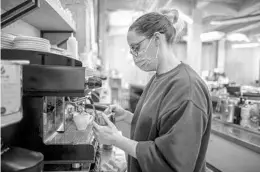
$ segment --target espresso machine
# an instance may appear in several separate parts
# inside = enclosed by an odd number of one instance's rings
[[[26,60],[31,63],[22,66],[22,75],[23,79],[22,86],[22,110],[23,116],[20,121],[2,129],[1,138],[5,145],[10,146],[19,147],[37,152],[42,153],[44,157],[44,171],[69,171],[75,169],[81,169],[87,171],[99,171],[100,167],[100,158],[99,145],[94,137],[91,124],[84,130],[78,131],[71,115],[71,109],[77,109],[81,108],[83,103],[84,111],[94,116],[94,120],[98,122],[101,121],[97,116],[99,111],[104,111],[107,107],[94,104],[97,99],[92,96],[98,97],[94,90],[103,85],[95,78],[88,78],[92,80],[85,80],[85,69],[80,61],[59,55],[50,53],[25,50],[15,50],[1,49],[2,60]]]
[[[1,66],[1,132],[2,130],[1,139],[1,171],[6,172],[17,172],[19,171],[38,172],[43,170],[43,159],[44,157],[42,153],[15,146],[6,145],[6,137],[9,137],[13,134],[9,134],[4,131],[12,125],[18,122],[23,118],[21,102],[22,94],[22,67],[21,62],[13,62],[1,60],[0,62]],[[24,60],[23,63],[28,64]]]

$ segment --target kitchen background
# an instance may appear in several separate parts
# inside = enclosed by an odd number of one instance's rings
[[[260,92],[259,82],[260,78],[260,0],[254,0],[34,0],[1,0],[1,59],[29,58],[29,54],[22,54],[28,52],[35,51],[40,54],[47,54],[48,59],[38,61],[34,54],[31,58],[31,64],[50,65],[63,63],[67,66],[83,66],[85,76],[72,70],[57,74],[68,80],[63,86],[67,87],[74,92],[72,84],[82,84],[89,85],[89,77],[97,77],[102,79],[102,90],[95,91],[99,98],[95,101],[105,105],[116,103],[133,112],[144,87],[154,73],[145,73],[136,67],[130,54],[126,38],[128,28],[134,20],[144,13],[157,10],[161,8],[174,8],[179,10],[180,17],[185,23],[185,28],[179,42],[174,45],[174,52],[180,60],[192,66],[205,81],[211,91],[214,113],[211,138],[207,155],[207,167],[213,171],[260,171]],[[40,4],[28,12],[22,12],[15,20],[11,20],[3,14],[21,3]],[[28,73],[39,80],[44,79],[51,83],[56,81],[48,69],[42,75]],[[61,100],[67,103],[64,98],[71,93],[66,93],[59,83]],[[118,124],[124,135],[129,136],[129,129],[125,128],[127,124]],[[52,132],[57,130],[51,124],[53,119],[49,118],[45,123],[52,126]],[[41,102],[27,97],[32,105]],[[75,141],[82,134],[78,133],[69,140]],[[65,120],[60,117],[56,117],[58,124]],[[44,96],[44,100],[56,100],[56,98],[48,97]],[[58,56],[66,57],[71,64],[64,60]],[[17,51],[22,51],[19,57]],[[57,86],[45,84],[49,87]],[[82,81],[76,77],[82,77]],[[24,110],[29,109],[25,105]],[[45,75],[50,75],[47,79]],[[1,115],[1,120],[5,119]],[[71,128],[76,131],[76,127]],[[59,140],[63,139],[60,135]],[[63,116],[62,112],[59,116]]]

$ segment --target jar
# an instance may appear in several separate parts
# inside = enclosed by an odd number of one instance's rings
[[[249,120],[250,124],[250,128],[254,130],[258,130],[259,126],[260,117],[259,112],[259,105],[257,104],[253,104],[252,106],[251,104],[250,116]]]
[[[241,109],[241,120],[240,125],[243,127],[250,128],[250,110],[251,110],[250,106],[246,105],[245,107],[244,105]]]
[[[228,113],[227,122],[232,123],[234,122],[235,106],[234,104],[233,104],[229,104],[228,107]]]

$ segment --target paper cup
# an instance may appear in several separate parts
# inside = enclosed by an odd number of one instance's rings
[[[73,118],[74,121],[76,125],[78,131],[79,130],[86,130],[87,126],[91,123],[92,116],[90,114],[86,113],[81,114],[79,113],[74,113]]]

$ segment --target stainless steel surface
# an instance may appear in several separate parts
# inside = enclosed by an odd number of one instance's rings
[[[71,144],[75,145],[80,144],[91,144],[93,140],[94,137],[93,136],[92,127],[90,126],[88,126],[86,130],[79,131],[77,130],[75,125],[72,121],[67,124],[67,128],[65,132],[63,133],[56,133],[53,139],[46,144]]]
[[[72,165],[70,164],[45,164],[44,166],[44,170],[42,171],[47,172],[90,172],[90,168],[91,164],[89,163],[83,163],[80,169],[72,169]]]
[[[81,166],[81,164],[79,163],[73,163],[72,166],[73,169],[79,169]]]
[[[235,106],[234,104],[229,104],[228,107],[228,113],[227,122],[232,123],[233,123],[234,120]]]
[[[52,138],[57,131],[62,132],[66,131],[65,130],[65,116],[64,112],[65,108],[65,102],[64,97],[45,97],[44,100],[43,111],[43,115],[42,119],[43,123],[43,139],[45,143],[52,139]]]
[[[224,122],[220,120],[216,119],[213,119],[212,122],[212,133],[216,134],[227,139],[236,143],[239,145],[241,145],[255,151],[260,153],[260,132],[244,128],[238,125],[237,125],[230,123]]]
[[[260,154],[239,144],[239,143],[235,141],[235,142],[214,133],[212,133],[210,137],[209,145],[208,146],[206,158],[207,158],[207,162],[212,165],[219,170],[225,172],[259,172],[260,168]]]

